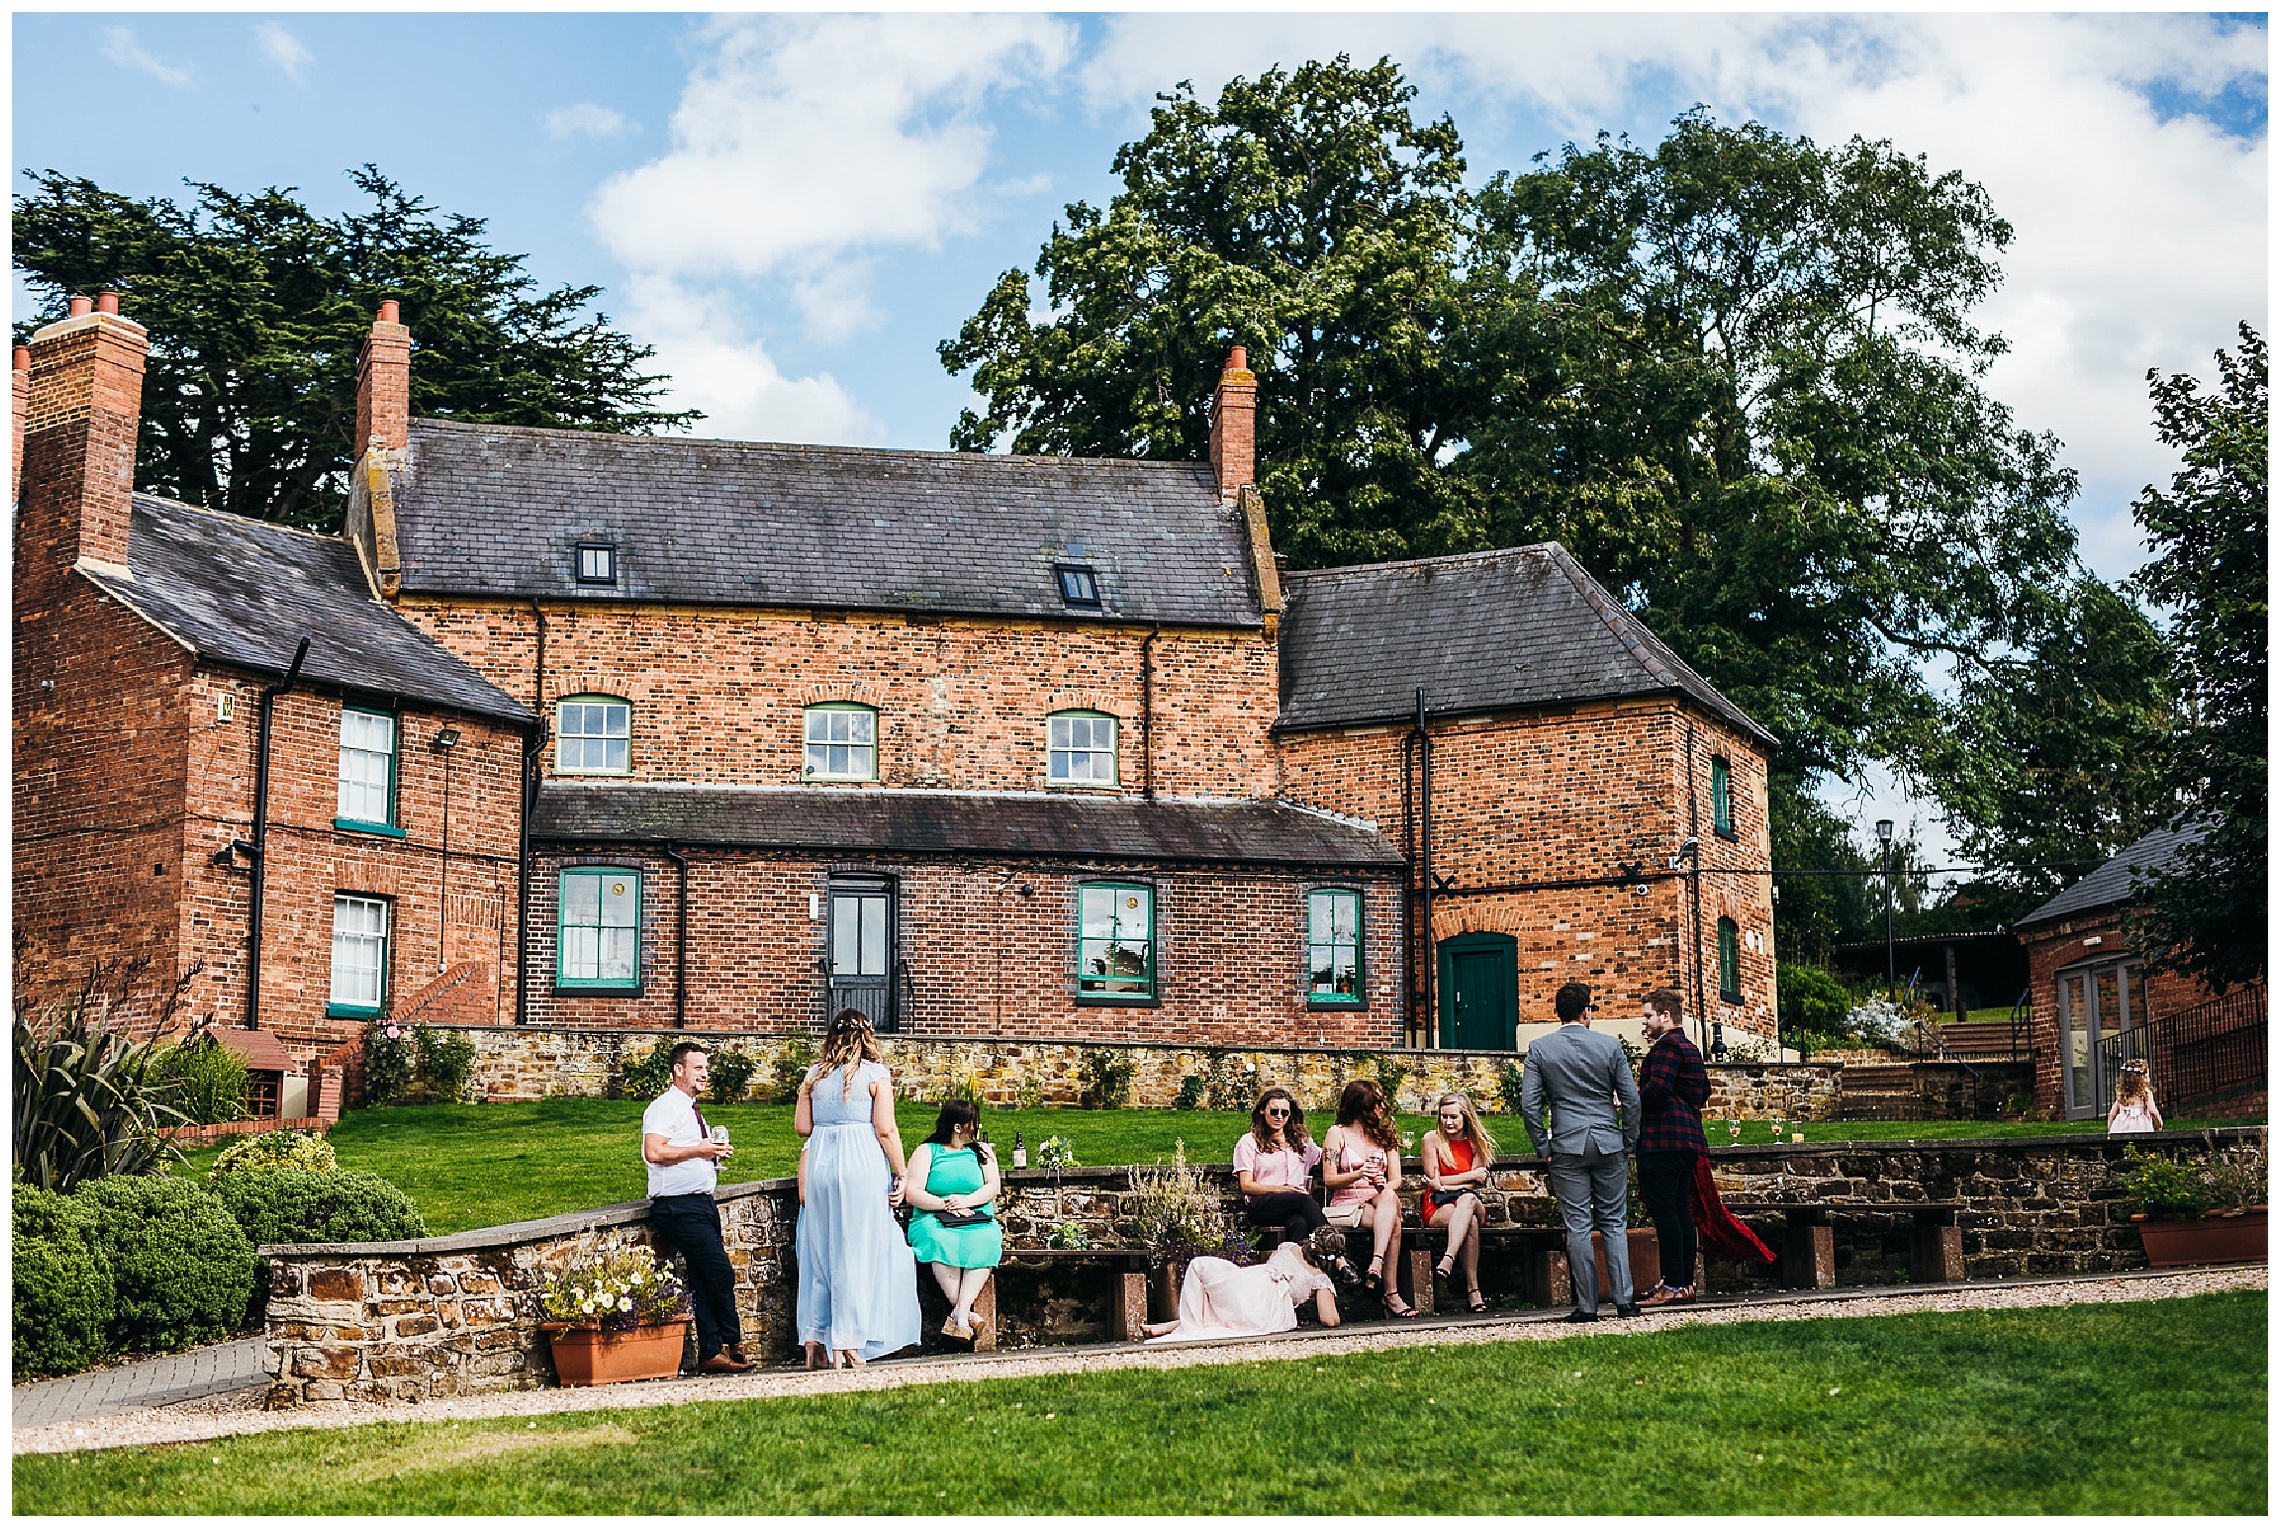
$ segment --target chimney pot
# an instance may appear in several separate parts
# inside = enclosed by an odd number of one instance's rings
[[[29,372],[31,365],[31,354],[29,346],[23,345],[16,345],[13,352],[13,370],[21,372]]]
[[[96,311],[104,314],[117,315],[119,311],[119,294],[113,290],[101,293],[97,301]]]
[[[1226,370],[1247,370],[1247,353],[1245,347],[1238,345],[1231,348]]]
[[[392,324],[400,322],[398,301],[393,299],[381,301],[378,312],[378,322]]]
[[[92,311],[92,303],[90,299],[84,296],[74,296],[70,299],[69,310],[69,317],[75,318],[86,316]]]

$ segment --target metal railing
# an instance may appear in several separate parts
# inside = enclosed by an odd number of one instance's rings
[[[2268,989],[2261,982],[2204,1003],[2151,1019],[2148,1023],[2101,1041],[2102,1076],[2113,1079],[2125,1059],[2144,1060],[2157,1101],[2166,1116],[2179,1116],[2242,1100],[2266,1090],[2268,1070]]]

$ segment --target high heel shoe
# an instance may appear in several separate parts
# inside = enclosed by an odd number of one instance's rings
[[[1368,1292],[1379,1293],[1385,1288],[1381,1272],[1383,1260],[1382,1255],[1374,1255],[1370,1261],[1367,1272],[1363,1279],[1363,1286]]]
[[[1485,1313],[1488,1307],[1481,1291],[1477,1285],[1469,1289],[1467,1293],[1467,1309],[1474,1314]]]
[[[1419,1316],[1419,1311],[1402,1300],[1398,1293],[1389,1287],[1381,1296],[1381,1305],[1387,1315],[1398,1318],[1409,1318]]]

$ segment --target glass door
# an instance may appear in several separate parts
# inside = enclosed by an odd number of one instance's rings
[[[897,1018],[893,997],[894,945],[896,927],[894,887],[890,881],[833,881],[829,901],[827,1018],[850,1006],[867,1013],[876,1032],[894,1032]]]
[[[2066,1112],[2072,1118],[2090,1117],[2098,1113],[2096,1077],[2097,1070],[2095,988],[2090,970],[2061,971],[2057,978],[2059,1005],[2059,1039]]]
[[[2069,1118],[2102,1117],[2111,1101],[2113,1074],[2122,1058],[2138,1053],[2147,1019],[2141,971],[2137,963],[2119,961],[2061,971],[2057,974],[2060,1050],[2066,1109]]]

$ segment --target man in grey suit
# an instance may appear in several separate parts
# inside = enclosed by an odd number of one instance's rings
[[[1554,995],[1560,1029],[1531,1043],[1524,1059],[1522,1120],[1536,1154],[1550,1158],[1549,1178],[1566,1227],[1571,1281],[1577,1308],[1565,1319],[1572,1322],[1598,1321],[1598,1292],[1592,1231],[1601,1232],[1617,1315],[1628,1317],[1640,1312],[1633,1299],[1626,1233],[1627,1154],[1637,1143],[1641,1118],[1638,1088],[1619,1040],[1587,1027],[1592,1006],[1589,986],[1570,982]],[[1542,1122],[1546,1103],[1552,1111],[1548,1141]]]

